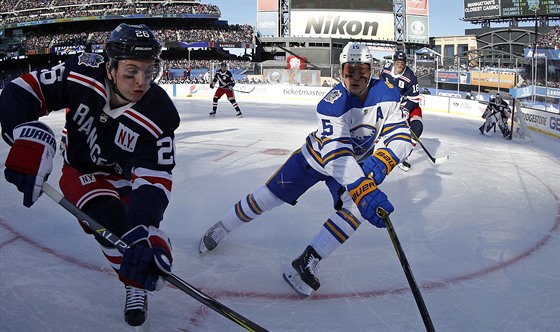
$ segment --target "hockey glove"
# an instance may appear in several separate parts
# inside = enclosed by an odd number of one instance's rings
[[[372,156],[368,157],[362,164],[362,168],[366,176],[371,176],[377,185],[381,184],[385,178],[391,171],[400,161],[394,154],[392,151],[386,148],[379,148],[374,152]]]
[[[353,183],[347,186],[349,193],[359,210],[363,218],[365,219],[373,225],[379,228],[385,228],[385,221],[377,214],[377,209],[381,208],[389,214],[394,211],[394,207],[388,200],[386,195],[378,189],[374,182],[371,178],[362,177]]]
[[[172,260],[170,240],[164,232],[152,226],[147,227],[143,225],[139,225],[128,232],[122,237],[123,242],[128,244],[129,248],[124,251],[120,268],[118,272],[119,278],[123,283],[151,291],[163,289],[164,281],[159,276],[171,274]]]
[[[212,83],[214,82],[210,83],[209,87],[210,85],[210,89],[213,89],[214,87],[214,83]]]
[[[13,133],[14,142],[8,154],[5,164],[5,177],[7,181],[13,184],[24,194],[23,201],[24,206],[31,207],[42,193],[42,186],[52,171],[53,167],[53,160],[56,150],[56,141],[53,132],[50,127],[43,123],[38,121],[33,121],[18,125],[14,128]]]

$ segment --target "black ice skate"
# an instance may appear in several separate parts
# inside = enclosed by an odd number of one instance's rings
[[[408,159],[409,158],[405,158],[402,162],[398,164],[399,168],[406,172],[411,168],[411,164],[407,161]]]
[[[201,238],[199,246],[199,253],[203,253],[207,251],[210,251],[217,247],[218,243],[226,236],[228,232],[223,225],[224,224],[220,221],[213,226],[208,229],[205,235]]]
[[[283,274],[285,281],[298,293],[306,297],[309,296],[320,287],[320,283],[316,275],[318,271],[318,265],[321,259],[321,256],[317,254],[313,247],[307,246],[303,254],[294,260],[291,265],[291,269]]]
[[[484,126],[483,124],[480,128],[479,126],[479,130],[482,135],[484,135]]]
[[[216,111],[214,110],[210,112],[209,115],[211,117],[215,117],[216,113]]]
[[[243,118],[243,115],[241,111],[237,111],[236,116],[238,118]]]
[[[147,291],[143,289],[136,288],[125,284],[126,294],[126,299],[124,313],[124,318],[127,323],[131,326],[141,326],[145,322],[147,315]]]

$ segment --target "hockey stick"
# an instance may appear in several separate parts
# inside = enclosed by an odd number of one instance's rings
[[[193,298],[249,331],[264,332],[269,331],[239,314],[207,295],[197,289],[173,274],[164,276],[164,279]],[[42,186],[42,191],[57,203],[85,224],[91,230],[101,236],[115,246],[121,252],[130,247],[118,237],[85,213],[67,199],[60,193],[45,181]]]
[[[250,93],[255,90],[255,89],[254,85],[253,87],[235,87],[234,86],[233,91],[243,93]]]
[[[409,264],[393,226],[391,221],[387,212],[380,208],[378,208],[377,213],[384,221],[388,232],[395,249],[400,262],[408,282],[411,289],[419,310],[427,332],[436,332],[432,322],[425,303],[416,282]]]
[[[411,134],[414,139],[415,140],[419,143],[422,148],[426,153],[430,160],[435,164],[441,164],[446,162],[449,158],[448,154],[444,157],[438,157],[436,158],[432,156],[424,145],[418,137],[411,131]]]

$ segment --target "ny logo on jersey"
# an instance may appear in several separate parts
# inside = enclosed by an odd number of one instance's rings
[[[138,140],[139,134],[135,132],[121,123],[119,123],[119,127],[117,130],[114,143],[125,151],[132,152],[134,151],[136,144]]]
[[[85,186],[86,185],[96,182],[96,179],[94,175],[92,174],[86,174],[79,177],[80,183]]]

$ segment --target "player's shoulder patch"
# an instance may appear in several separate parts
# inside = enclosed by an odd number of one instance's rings
[[[99,54],[83,52],[78,57],[78,65],[83,65],[96,68],[100,68],[98,66],[104,62],[104,60],[103,56]]]
[[[394,88],[394,85],[391,83],[385,80],[383,81],[390,89]]]
[[[342,93],[337,89],[333,89],[322,99],[332,104],[342,96]]]

